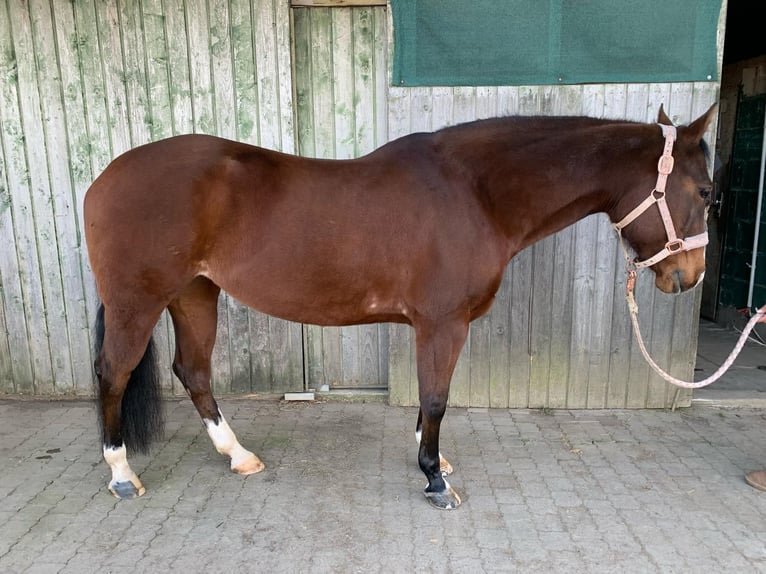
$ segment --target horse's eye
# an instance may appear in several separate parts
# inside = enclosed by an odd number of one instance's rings
[[[711,194],[711,188],[700,188],[698,191],[701,198],[708,202],[710,198]]]

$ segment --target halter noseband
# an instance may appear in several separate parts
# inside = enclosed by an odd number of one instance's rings
[[[663,249],[651,257],[639,262],[637,257],[632,263],[634,268],[649,267],[672,255],[702,247],[708,244],[708,231],[683,239],[679,239],[676,234],[674,226],[665,198],[665,189],[668,176],[672,171],[674,164],[672,153],[673,145],[676,138],[676,127],[659,124],[665,138],[663,153],[658,162],[658,174],[656,186],[646,199],[618,222],[613,225],[622,242],[621,230],[631,223],[654,204],[657,205],[665,228],[668,241]]]

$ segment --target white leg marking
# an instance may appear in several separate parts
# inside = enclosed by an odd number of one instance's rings
[[[217,451],[231,458],[231,469],[240,472],[237,468],[244,463],[251,463],[244,466],[248,466],[249,471],[244,474],[261,471],[263,466],[259,459],[251,452],[242,447],[219,409],[220,422],[216,423],[208,419],[203,419],[203,422],[212,441]]]
[[[110,447],[104,446],[103,451],[104,459],[110,467],[112,472],[112,479],[109,485],[110,490],[114,493],[114,485],[120,483],[131,482],[136,487],[139,496],[143,494],[145,490],[138,477],[132,470],[127,462],[126,449],[124,445],[117,447]]]

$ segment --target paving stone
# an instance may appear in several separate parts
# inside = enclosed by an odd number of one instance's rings
[[[146,456],[130,456],[131,466],[142,476],[148,494],[134,501],[117,501],[105,491],[110,472],[101,458],[93,408],[84,401],[0,402],[0,450],[5,456],[0,475],[0,572],[65,573],[182,571],[362,573],[449,572],[600,573],[766,571],[766,494],[748,487],[742,478],[745,471],[766,465],[762,435],[766,414],[759,409],[698,406],[678,411],[567,411],[450,409],[443,425],[441,447],[456,470],[449,482],[463,495],[464,505],[454,513],[432,510],[421,493],[426,481],[417,466],[417,448],[412,435],[418,410],[383,405],[325,402],[286,405],[275,401],[221,398],[220,405],[244,445],[258,453],[268,465],[265,472],[245,478],[229,472],[227,461],[214,450],[189,400],[167,401],[167,436]],[[33,407],[39,416],[26,416]]]

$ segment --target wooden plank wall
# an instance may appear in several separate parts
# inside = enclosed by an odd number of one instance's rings
[[[388,55],[393,36],[385,7],[289,8],[287,0],[154,0],[86,3],[57,0],[6,0],[0,4],[0,279],[2,290],[0,350],[0,392],[44,394],[91,392],[90,328],[97,302],[81,232],[81,201],[89,183],[116,154],[141,143],[184,132],[212,133],[287,151],[325,157],[353,157],[401,135],[485,117],[510,114],[576,114],[653,121],[662,102],[678,123],[695,118],[716,100],[718,83],[448,88],[388,87]],[[662,407],[674,402],[674,391],[649,372],[631,337],[625,305],[623,265],[612,230],[604,217],[594,216],[524,251],[511,262],[491,313],[474,324],[455,374],[450,401],[454,405],[506,407]],[[214,387],[218,394],[297,390],[307,386],[388,386],[392,404],[417,404],[412,331],[404,325],[322,329],[275,320],[248,310],[225,296],[219,301],[219,336],[214,355]],[[698,292],[672,298],[656,292],[647,273],[637,285],[642,325],[656,358],[678,376],[691,377],[696,347]],[[164,362],[169,368],[173,345],[172,328],[164,317],[156,332]],[[167,367],[162,380],[168,394],[182,392]],[[294,77],[291,68],[291,16],[294,24]],[[682,390],[677,403],[688,404],[691,393]]]
[[[56,0],[5,0],[0,3],[0,278],[2,289],[0,352],[0,392],[32,394],[91,394],[91,329],[97,301],[82,235],[82,199],[89,184],[115,156],[132,147],[179,133],[199,132],[219,135],[290,152],[295,151],[291,78],[289,6],[282,0],[144,0],[140,2],[71,2]],[[214,388],[221,393],[299,389],[303,388],[302,327],[250,312],[225,296],[219,303],[219,335],[214,358]],[[174,336],[165,316],[155,331],[164,365],[162,383],[168,393],[181,393],[180,385],[170,374]]]

